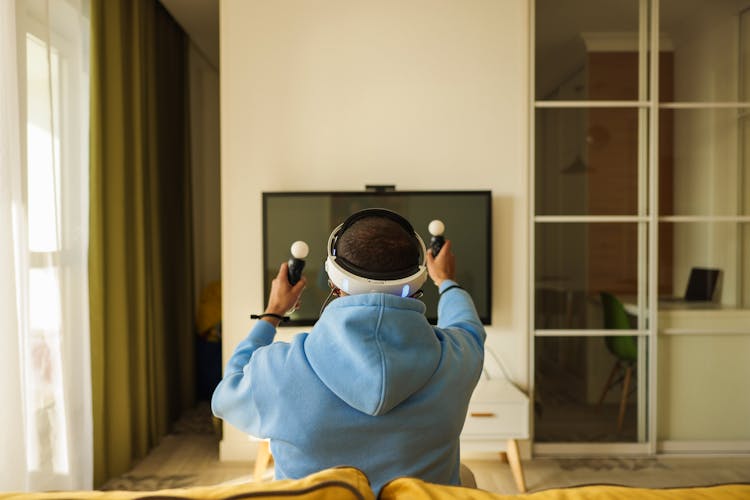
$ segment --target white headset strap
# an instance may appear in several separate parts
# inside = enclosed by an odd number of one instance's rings
[[[392,280],[379,280],[358,276],[344,269],[336,261],[336,257],[333,253],[333,244],[344,224],[344,222],[335,228],[329,237],[327,245],[327,257],[325,267],[330,280],[337,287],[350,294],[377,292],[406,296],[413,294],[423,285],[427,278],[426,259],[426,246],[416,230],[413,234],[420,246],[421,258],[421,263],[418,267],[418,271],[411,275],[403,278]]]

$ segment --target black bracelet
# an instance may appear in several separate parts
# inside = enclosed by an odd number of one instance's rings
[[[456,289],[455,288],[464,290],[462,289],[464,288],[459,285],[455,284],[448,287],[438,294],[441,296],[446,292],[452,289]]]
[[[265,317],[272,317],[277,319],[283,322],[287,321],[291,318],[288,316],[284,316],[273,313],[264,313],[262,314],[251,314],[250,317],[252,319],[261,319]]]

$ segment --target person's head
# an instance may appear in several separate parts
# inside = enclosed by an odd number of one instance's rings
[[[396,213],[381,209],[369,209],[355,213],[333,232],[329,241],[329,257],[325,267],[335,287],[349,294],[376,292],[382,292],[405,296],[411,295],[419,289],[426,279],[426,270],[424,266],[425,251],[423,242],[408,222]]]

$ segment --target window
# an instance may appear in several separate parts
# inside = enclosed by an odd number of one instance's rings
[[[24,344],[25,360],[24,381],[28,470],[45,477],[49,475],[65,478],[77,473],[75,463],[91,452],[81,452],[80,446],[85,446],[79,431],[90,433],[89,418],[82,409],[91,403],[88,385],[88,289],[87,278],[88,176],[88,83],[85,41],[88,25],[80,15],[81,5],[69,0],[18,3],[19,33],[19,56],[26,81],[21,81],[23,114],[26,123],[24,138],[25,174],[24,185],[28,266],[24,298],[26,323]]]

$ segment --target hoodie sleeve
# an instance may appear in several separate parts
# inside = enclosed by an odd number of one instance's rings
[[[245,432],[260,437],[260,418],[253,384],[258,382],[251,379],[253,357],[257,350],[272,343],[276,332],[275,327],[266,321],[258,321],[245,339],[240,342],[228,362],[223,379],[216,388],[213,394],[211,404],[213,413]]]
[[[477,348],[482,352],[486,335],[486,333],[477,313],[471,296],[455,282],[451,280],[444,280],[439,287],[440,297],[438,307],[438,327],[445,330],[459,329],[470,335]]]

